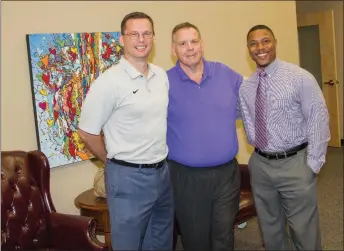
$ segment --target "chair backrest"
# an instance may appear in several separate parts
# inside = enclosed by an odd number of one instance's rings
[[[42,192],[40,186],[41,181],[37,181],[40,172],[39,167],[33,165],[28,153],[21,151],[2,151],[1,154],[1,249],[6,250],[32,250],[40,248],[45,248],[49,247],[50,239],[48,231],[47,216],[49,212],[45,204]]]
[[[250,181],[250,174],[248,169],[248,165],[246,164],[239,164],[239,166],[241,173],[241,185],[240,192],[243,193],[251,193],[252,191]]]

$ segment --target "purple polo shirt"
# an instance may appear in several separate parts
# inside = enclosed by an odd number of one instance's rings
[[[181,68],[179,62],[167,72],[170,84],[169,95],[167,140],[169,151],[168,158],[181,164],[192,167],[210,167],[227,163],[235,157],[238,151],[238,142],[236,130],[236,108],[237,104],[239,87],[243,80],[242,76],[222,63],[203,60],[204,64],[204,71],[200,86],[189,78]]]

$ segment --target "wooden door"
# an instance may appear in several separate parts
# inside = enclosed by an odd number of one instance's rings
[[[340,134],[339,102],[338,92],[339,84],[337,75],[336,54],[335,46],[334,27],[333,10],[319,12],[298,14],[297,17],[297,27],[314,26],[319,26],[320,55],[321,59],[321,73],[322,83],[318,83],[322,86],[322,91],[328,108],[330,120],[330,125],[331,139],[329,142],[329,146],[337,147],[341,147]]]

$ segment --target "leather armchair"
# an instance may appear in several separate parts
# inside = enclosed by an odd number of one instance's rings
[[[252,192],[250,182],[250,176],[248,168],[248,166],[244,164],[239,164],[239,166],[241,173],[241,183],[240,194],[239,211],[235,221],[235,225],[238,225],[247,221],[257,216],[257,215],[254,204]],[[178,235],[180,235],[180,232],[177,220],[176,221],[176,217],[174,223],[173,246],[174,251],[176,247],[177,239]]]
[[[250,181],[250,176],[248,168],[248,166],[244,164],[239,164],[239,167],[241,171],[241,180],[240,197],[239,212],[236,218],[235,224],[237,225],[247,221],[257,216],[257,215],[254,204]]]
[[[57,213],[54,206],[50,193],[50,167],[46,156],[40,151],[25,152],[21,151],[1,151],[1,250],[13,250],[89,250],[98,251],[106,249],[105,245],[98,241],[95,236],[96,222],[93,218]]]

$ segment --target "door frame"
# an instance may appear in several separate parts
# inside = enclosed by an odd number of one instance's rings
[[[336,59],[335,34],[334,29],[334,17],[333,10],[325,10],[327,11],[303,13],[297,14],[297,27],[312,26],[317,25],[319,28],[320,52],[321,60],[322,82],[322,90],[328,110],[330,119],[330,126],[331,138],[328,145],[334,147],[341,147],[340,130],[339,103],[339,86]]]

